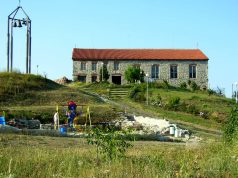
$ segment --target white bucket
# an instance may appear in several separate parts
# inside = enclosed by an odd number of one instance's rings
[[[176,127],[175,133],[175,137],[181,137],[182,131],[181,133],[181,129],[177,128]]]
[[[170,126],[170,135],[174,135],[175,133],[175,127],[174,126]]]

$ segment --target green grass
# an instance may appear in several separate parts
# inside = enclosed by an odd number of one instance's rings
[[[4,95],[8,94],[10,95],[12,94],[23,93],[30,90],[46,90],[58,88],[61,86],[50,80],[39,75],[27,74],[22,74],[14,72],[10,73],[4,72],[0,72],[0,95]]]
[[[151,89],[151,94],[149,98],[150,100],[153,98],[157,98],[155,97],[159,94],[160,95],[162,99],[162,103],[164,104],[168,103],[168,102],[171,98],[178,97],[180,98],[180,103],[184,103],[184,104],[192,106],[199,112],[208,113],[208,116],[209,120],[213,120],[216,122],[220,123],[224,123],[226,122],[232,107],[236,106],[234,100],[219,96],[213,95],[209,96],[206,92],[202,91],[191,92],[189,91],[169,90],[157,89]],[[185,117],[186,119],[186,115],[185,113]]]
[[[40,76],[20,74],[16,73],[0,73],[0,87],[2,92],[10,88],[14,92],[2,93],[0,91],[0,97],[3,97],[0,101],[0,111],[5,110],[16,116],[25,115],[29,118],[36,116],[38,118],[41,116],[43,122],[52,121],[52,116],[55,110],[56,105],[66,105],[68,101],[73,100],[80,104],[90,105],[92,114],[97,119],[101,121],[105,118],[105,121],[116,118],[110,105],[103,102],[101,100],[90,93],[96,93],[107,97],[109,88],[121,87],[130,89],[133,85],[118,86],[113,84],[103,83],[87,84],[78,82],[70,84],[66,86],[61,86],[51,81]],[[186,125],[192,124],[198,127],[205,127],[209,129],[216,129],[220,130],[222,126],[228,119],[231,108],[236,104],[233,100],[213,95],[208,95],[208,93],[204,91],[197,91],[193,92],[189,90],[184,90],[177,88],[164,89],[160,88],[153,88],[149,85],[149,106],[147,107],[145,102],[135,102],[129,99],[121,100],[116,101],[122,105],[120,106],[114,106],[120,111],[126,109],[131,113],[139,113],[145,116],[153,116],[163,117],[182,124],[186,121]],[[164,105],[168,104],[170,99],[176,97],[180,97],[180,103],[183,103],[187,106],[194,106],[197,112],[205,112],[209,113],[209,118],[205,119],[196,114],[192,114],[182,109],[175,111],[157,106],[151,104],[151,101],[156,99],[159,94],[162,99],[162,104]],[[16,81],[17,86],[22,86],[19,88],[26,88],[23,90],[19,90],[12,89]]]
[[[63,86],[59,85],[52,81],[38,76],[25,74],[13,73],[0,73],[0,83],[2,88],[6,88],[10,86],[14,86],[14,84],[8,85],[7,82],[9,78],[14,82],[12,83],[18,82],[21,87],[25,87],[26,89],[19,92],[13,93],[10,92],[0,93],[0,98],[2,95],[2,99],[0,101],[0,115],[2,111],[6,111],[7,115],[7,121],[11,118],[25,118],[29,119],[33,118],[38,119],[43,123],[51,123],[53,119],[53,115],[56,109],[57,104],[59,107],[61,122],[63,123],[66,118],[65,113],[67,109],[67,101],[74,101],[80,105],[85,105],[82,109],[79,105],[77,110],[85,113],[88,105],[90,107],[92,122],[95,123],[103,121],[109,121],[113,119],[117,118],[117,113],[115,113],[115,109],[94,96],[86,94],[73,85],[67,86]],[[83,116],[82,119],[86,119]]]
[[[11,176],[16,177],[114,177],[201,177],[238,177],[237,156],[238,156],[237,145],[229,147],[219,142],[213,142],[198,145],[190,144],[183,144],[165,143],[146,141],[131,142],[134,146],[127,151],[125,158],[120,159],[110,162],[101,157],[99,163],[97,160],[95,147],[88,145],[84,139],[70,138],[50,137],[19,135],[0,134],[0,177],[7,177]]]

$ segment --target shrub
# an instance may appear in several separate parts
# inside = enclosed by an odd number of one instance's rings
[[[187,80],[189,81],[187,82],[190,87],[191,84],[191,80]]]
[[[136,85],[131,89],[130,94],[129,93],[130,98],[134,98],[137,93],[139,92],[143,92],[143,94],[146,90],[146,85],[144,84],[140,84],[142,85]]]
[[[133,99],[138,102],[142,102],[146,101],[145,93],[143,92],[140,92],[136,93]]]
[[[187,87],[187,86],[186,82],[182,82],[181,84],[180,82],[180,88],[182,89],[186,89]]]
[[[216,93],[216,91],[211,89],[208,89],[207,92],[209,96],[211,95],[215,95]]]
[[[88,144],[95,145],[96,147],[96,151],[97,161],[99,161],[99,154],[103,154],[109,161],[113,160],[117,158],[124,157],[127,148],[132,147],[132,145],[125,140],[128,135],[128,132],[124,131],[116,131],[112,129],[111,130],[107,129],[105,130],[101,130],[97,128],[94,129],[90,131],[92,132],[89,134],[87,139],[88,143]]]
[[[195,81],[192,81],[190,86],[192,90],[193,91],[201,89],[200,88],[196,83]]]
[[[170,99],[166,107],[169,109],[176,110],[177,110],[180,102],[180,97],[174,97]]]
[[[238,125],[238,109],[236,106],[234,109],[233,107],[230,113],[230,116],[227,123],[226,124],[224,130],[224,137],[226,141],[231,143],[235,137],[237,133]]]
[[[170,86],[167,80],[163,80],[162,87],[165,89],[169,89],[170,87]]]
[[[151,105],[155,105],[162,106],[162,98],[160,94],[158,92],[157,96],[152,98],[151,101]]]
[[[194,114],[194,115],[199,113],[199,112],[195,105],[191,104],[186,107],[188,108],[186,108],[188,113]]]

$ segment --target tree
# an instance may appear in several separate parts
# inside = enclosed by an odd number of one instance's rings
[[[104,64],[103,66],[100,70],[100,81],[107,81],[108,80],[110,75],[109,74],[106,66]],[[103,78],[102,80],[102,76],[103,74]],[[103,72],[102,70],[103,68]]]
[[[128,68],[125,72],[125,77],[127,81],[131,83],[135,83],[137,81],[144,82],[144,78],[145,74],[144,71],[139,68],[138,68],[134,66],[132,67],[128,67]]]

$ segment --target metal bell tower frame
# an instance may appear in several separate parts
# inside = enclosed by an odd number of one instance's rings
[[[12,72],[13,70],[13,28],[21,28],[24,26],[26,26],[27,30],[26,37],[26,74],[31,73],[31,21],[29,17],[24,10],[20,5],[20,1],[19,4],[19,5],[8,17],[8,23],[7,42],[7,72]],[[25,16],[25,17],[21,19],[16,17],[17,13],[21,10],[22,11]]]

